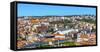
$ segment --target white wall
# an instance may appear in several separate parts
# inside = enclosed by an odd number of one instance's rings
[[[10,2],[14,0],[0,0],[0,52],[15,52],[13,51],[12,51],[9,49],[10,45]],[[57,49],[53,49],[39,50],[31,50],[30,52],[34,52],[32,51],[37,52],[99,52],[100,46],[100,45],[93,47],[85,47],[71,48],[67,48]],[[48,2],[59,3],[74,4],[80,4],[83,5],[81,4],[86,5],[97,5],[100,10],[100,7],[99,2],[100,4],[99,0],[30,0],[28,1],[32,1],[36,2],[34,1],[39,2]],[[98,43],[99,45],[100,43],[100,34],[99,36],[100,32],[98,32]],[[99,19],[100,15],[98,15],[98,22],[100,22],[100,17]],[[98,27],[98,31],[100,31],[100,27]],[[27,51],[25,52],[29,52],[30,51]],[[97,13],[100,14],[100,12]],[[97,25],[100,26],[100,24]],[[98,11],[100,11],[99,9]],[[23,50],[22,52],[24,52]]]

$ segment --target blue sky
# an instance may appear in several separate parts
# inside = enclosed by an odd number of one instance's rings
[[[46,5],[32,4],[23,4],[19,3],[18,6],[18,16],[40,16],[53,15],[61,16],[68,15],[86,15],[84,14],[91,15],[96,15],[96,8],[83,7],[79,7],[67,6],[60,6]]]

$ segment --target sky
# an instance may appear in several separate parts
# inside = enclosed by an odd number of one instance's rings
[[[18,7],[17,6],[18,10],[17,8],[18,13],[18,17],[23,16],[46,16],[50,15],[48,16],[53,15],[59,16],[70,15],[87,15],[85,14],[90,15],[96,15],[96,8],[84,7],[80,7],[66,6],[58,6],[50,5],[46,5],[32,4],[24,4],[20,3],[17,5]]]

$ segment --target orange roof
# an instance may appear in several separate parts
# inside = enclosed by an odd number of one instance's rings
[[[81,34],[80,38],[88,38],[88,35]]]
[[[93,34],[89,37],[94,38],[96,38],[96,36],[97,35]]]
[[[39,19],[32,19],[31,22],[34,23],[39,23],[40,22]]]
[[[64,40],[66,38],[55,38],[55,40]]]
[[[55,36],[64,36],[64,34],[52,34]]]

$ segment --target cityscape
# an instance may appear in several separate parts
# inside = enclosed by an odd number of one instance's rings
[[[70,47],[74,46],[72,47],[83,46],[87,46],[96,45],[96,29],[97,31],[96,26],[97,28],[96,19],[96,8],[92,7],[88,7],[82,6],[84,7],[76,6],[78,7],[74,6],[68,6],[48,5],[32,4],[23,4],[19,3],[17,8],[17,46],[16,44],[17,49],[31,48],[35,49],[33,48],[45,48],[62,47]]]
[[[45,16],[24,16],[18,17],[17,26],[17,47],[18,49],[27,48],[42,48],[57,47],[64,47],[77,46],[92,45],[96,45],[96,16],[94,15],[66,15],[62,16],[58,15],[60,16],[56,15],[49,15]]]

